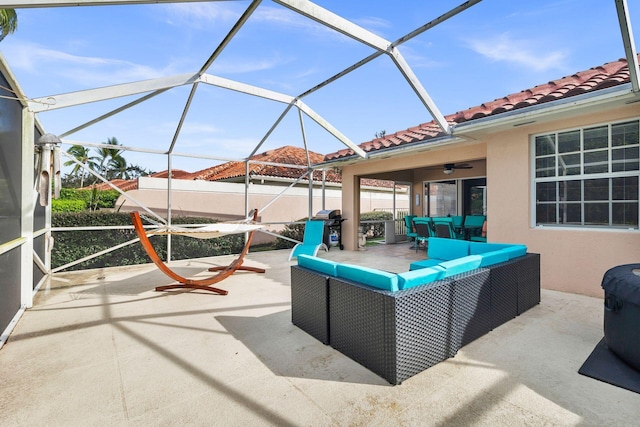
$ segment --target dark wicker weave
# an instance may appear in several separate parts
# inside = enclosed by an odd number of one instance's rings
[[[520,257],[512,260],[490,266],[492,328],[495,328],[512,319],[517,316],[518,286],[517,277],[518,279],[518,267]]]
[[[523,257],[518,265],[518,306],[517,313],[518,315],[540,303],[540,255],[535,253],[529,253]]]
[[[291,268],[291,299],[292,323],[325,344],[329,344],[328,298],[328,276],[294,265]]]
[[[461,274],[454,277],[455,281],[454,287],[455,297],[456,326],[458,343],[458,348],[462,347],[480,337],[484,335],[492,330],[491,299],[491,292],[490,271],[486,269],[478,269],[470,272]]]
[[[358,283],[332,277],[297,266],[291,266],[292,322],[313,336],[361,364],[393,384],[399,384],[404,380],[456,354],[457,350],[540,302],[540,258],[538,254],[528,254],[506,262],[475,270],[432,283],[397,292],[384,291]]]
[[[388,292],[341,279],[330,278],[330,298],[329,309],[331,346],[387,380],[392,384],[399,384],[404,380],[454,355],[457,350],[457,337],[455,327],[453,281],[440,281],[398,292]]]

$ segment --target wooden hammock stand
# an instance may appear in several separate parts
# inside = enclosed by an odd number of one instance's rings
[[[229,291],[222,289],[211,286],[211,285],[221,281],[239,270],[244,271],[250,271],[258,273],[264,273],[266,269],[243,266],[244,258],[248,252],[253,236],[254,231],[250,231],[247,240],[243,249],[239,256],[231,263],[227,266],[210,267],[207,271],[215,271],[218,273],[206,279],[191,279],[185,278],[170,269],[161,259],[157,254],[150,241],[144,229],[139,212],[131,212],[130,214],[135,230],[146,253],[158,268],[164,273],[179,283],[156,287],[155,291],[163,291],[173,289],[195,289],[207,291],[223,295],[227,295]],[[252,220],[256,221],[258,216],[256,209]]]

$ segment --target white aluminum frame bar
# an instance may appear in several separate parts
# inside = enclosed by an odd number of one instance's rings
[[[243,26],[261,3],[262,0],[253,0],[252,2],[231,29],[209,58],[202,66],[198,74],[200,75],[204,74],[222,52]]]
[[[397,48],[393,47],[390,52],[390,55],[394,62],[416,94],[418,96],[439,126],[446,134],[451,135],[453,130],[434,102],[422,85],[420,81]]]
[[[388,54],[439,126],[446,133],[451,135],[451,128],[438,108],[430,97],[396,47],[390,42],[359,26],[309,1],[303,0],[272,0],[275,2],[313,20],[377,50]],[[372,55],[362,60],[368,62],[378,55]],[[408,40],[411,33],[405,37],[404,41]],[[416,35],[425,30],[426,28],[416,33]],[[396,44],[402,43],[399,39]]]
[[[192,85],[192,86],[187,100],[185,106],[181,115],[168,150],[168,153],[172,153],[183,126],[185,120],[198,87],[198,81]]]
[[[22,107],[22,130],[21,153],[22,157],[21,178],[21,216],[20,237],[24,239],[20,249],[13,250],[20,250],[20,300],[21,308],[30,308],[33,304],[33,280],[34,226],[34,214],[36,199],[36,194],[34,190],[34,181],[35,175],[32,161],[33,162],[35,151],[35,114],[31,112],[26,107]]]
[[[203,0],[77,0],[73,1],[65,0],[35,0],[13,1],[8,1],[2,0],[0,3],[0,8],[12,8],[16,9],[25,8],[65,7],[76,6],[92,6],[115,5],[157,4],[168,3],[179,3],[200,2]],[[225,2],[238,1],[240,0],[206,0],[208,1]]]
[[[633,34],[628,8],[626,0],[615,0],[616,7],[619,23],[629,70],[631,84],[633,92],[637,93],[640,92],[640,82],[638,72],[639,65]]]
[[[61,139],[79,131],[108,118],[128,109],[134,106],[146,101],[170,89],[168,88],[153,92],[115,109],[96,118],[63,133],[57,136]]]
[[[167,222],[162,217],[151,210],[138,201],[133,197],[124,192],[105,178],[91,169],[86,165],[77,160],[75,157],[69,154],[64,151],[61,151],[61,154],[73,161],[94,176],[114,189],[150,214],[151,215],[157,218],[164,224]]]
[[[273,0],[274,2],[332,29],[350,38],[354,39],[379,51],[385,51],[390,47],[390,42],[342,17],[307,0]]]
[[[199,77],[197,74],[189,73],[184,74],[140,81],[86,90],[48,96],[32,99],[28,101],[29,109],[33,112],[40,112],[47,111],[116,98],[148,92],[156,91],[194,83]]]
[[[368,154],[357,145],[354,143],[326,120],[318,114],[302,101],[298,99],[295,104],[300,109],[310,118],[330,133],[345,145],[353,150],[358,155],[363,158],[367,158]]]
[[[250,95],[287,104],[294,103],[295,97],[283,94],[259,87],[239,82],[205,73],[204,72],[196,81],[211,85]]]

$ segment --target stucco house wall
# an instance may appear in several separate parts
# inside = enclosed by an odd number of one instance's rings
[[[240,213],[245,212],[245,184],[219,182],[180,180],[172,180],[171,202],[173,216],[183,216],[192,215],[218,218],[225,220],[236,220],[242,217]],[[265,210],[259,210],[261,223],[280,223],[269,225],[265,228],[276,233],[285,227],[281,223],[296,221],[309,215],[309,187],[295,187],[289,189]],[[161,215],[165,215],[167,210],[167,179],[140,177],[138,183],[139,189],[126,192],[132,198]],[[268,204],[287,187],[272,185],[249,184],[249,209],[260,208]],[[393,208],[393,195],[391,191],[369,190],[365,189],[360,195],[361,199],[362,212]],[[325,188],[325,209],[342,209],[342,190],[334,186]],[[116,205],[124,212],[139,210],[138,205],[131,200],[121,195]],[[322,188],[315,187],[313,193],[312,216],[322,209]],[[273,237],[262,233],[255,233],[254,244],[266,243],[273,240]],[[396,202],[396,209],[408,209],[408,197],[404,197],[399,192]],[[351,222],[358,216],[343,213],[343,217],[348,219],[344,224]]]
[[[637,119],[640,114],[640,108],[634,103],[625,108],[602,111],[571,119],[557,120],[538,125],[533,125],[493,135],[487,139],[488,226],[492,241],[519,242],[527,244],[529,251],[541,253],[541,281],[544,288],[602,297],[601,279],[604,273],[611,267],[640,261],[640,231],[598,228],[537,227],[533,224],[532,169],[530,154],[531,135],[599,124],[625,119]]]
[[[538,227],[533,222],[534,201],[532,195],[532,164],[530,149],[532,135],[601,124],[627,119],[637,119],[640,115],[640,104],[629,104],[623,107],[592,110],[586,113],[543,120],[526,126],[512,127],[499,131],[486,130],[465,142],[404,155],[400,154],[381,160],[366,160],[342,167],[344,194],[342,209],[347,216],[358,209],[357,185],[359,176],[369,176],[412,168],[420,170],[413,175],[413,193],[422,194],[423,181],[444,179],[441,170],[427,168],[432,165],[455,162],[473,162],[474,169],[456,170],[454,178],[487,176],[487,216],[490,241],[527,244],[529,251],[541,253],[541,283],[543,288],[600,297],[604,294],[600,285],[604,272],[613,266],[640,261],[640,231],[602,228]],[[357,248],[356,236],[357,222],[345,223],[345,245],[348,250]],[[415,198],[412,202],[413,214],[422,215],[422,206],[415,206]]]

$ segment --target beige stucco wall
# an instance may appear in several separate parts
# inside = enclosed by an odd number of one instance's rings
[[[244,184],[195,181],[173,180],[171,193],[172,211],[173,216],[186,216],[190,215],[210,217],[228,220],[242,219],[245,205]],[[270,203],[287,187],[252,184],[249,187],[249,208],[259,208],[260,221],[264,223],[282,223],[296,221],[309,215],[308,187],[290,188],[275,201]],[[140,189],[127,192],[129,196],[162,216],[166,215],[167,207],[167,180],[159,178],[140,178],[139,183]],[[364,190],[361,195],[363,212],[393,208],[393,194],[388,191],[383,192]],[[325,192],[325,209],[341,209],[342,192],[339,187],[326,187]],[[321,188],[315,188],[311,213],[312,217],[323,208]],[[121,196],[117,203],[121,211],[125,212],[141,209],[133,201]],[[271,241],[275,238],[264,233],[255,233],[254,244],[259,244]],[[407,209],[409,201],[397,196],[396,209]],[[269,231],[278,232],[285,228],[283,224],[271,224],[264,227]],[[355,216],[351,213],[342,216],[348,219],[345,224],[351,222]],[[260,209],[269,205],[265,210]]]
[[[606,270],[616,265],[640,262],[640,232],[636,230],[570,229],[558,227],[533,227],[532,222],[530,136],[536,134],[598,124],[640,116],[640,104],[632,104],[625,107],[587,114],[578,117],[548,120],[541,124],[531,124],[492,134],[484,130],[482,136],[475,135],[476,142],[463,144],[376,161],[367,161],[343,167],[343,177],[350,177],[347,182],[353,182],[358,175],[373,175],[384,171],[414,168],[421,171],[414,174],[413,183],[414,192],[422,193],[423,180],[443,179],[441,171],[424,168],[431,165],[486,159],[486,171],[482,169],[482,164],[474,163],[474,170],[457,170],[454,178],[478,176],[486,172],[487,184],[487,200],[488,235],[490,241],[521,243],[526,244],[531,252],[541,253],[541,284],[544,288],[599,297],[603,296],[600,282]],[[357,224],[351,223],[347,229],[351,233],[343,239],[347,249],[355,249]],[[354,189],[344,188],[343,211],[354,210]],[[422,215],[422,206],[413,206],[414,213]]]
[[[490,240],[506,242],[521,242],[527,244],[529,251],[541,253],[541,281],[544,288],[601,297],[603,293],[600,284],[604,273],[613,266],[640,261],[640,232],[636,230],[570,229],[558,227],[532,227],[531,169],[529,145],[531,135],[614,121],[627,118],[637,118],[640,113],[640,107],[634,106],[566,120],[556,121],[492,135],[487,141],[488,232]]]
[[[359,207],[355,205],[353,201],[361,202],[357,196],[358,192],[353,189],[353,184],[359,182],[358,176],[367,176],[374,177],[378,174],[394,171],[414,170],[410,177],[413,183],[413,194],[420,194],[420,204],[415,206],[415,198],[411,202],[411,210],[413,214],[422,215],[423,201],[422,193],[423,181],[430,180],[441,180],[468,177],[482,177],[485,173],[484,162],[474,162],[486,158],[486,144],[481,141],[473,141],[458,144],[454,146],[437,148],[423,152],[391,157],[378,160],[370,160],[346,166],[342,169],[343,189],[342,210],[349,218],[353,218],[352,212],[358,211]],[[345,249],[352,250],[357,249],[357,231],[358,223],[353,221],[343,223],[343,241]],[[439,164],[469,162],[473,164],[473,169],[466,169],[456,170],[453,176],[444,175]],[[409,178],[406,172],[398,173],[404,180]],[[390,175],[386,174],[384,179],[390,179]]]

